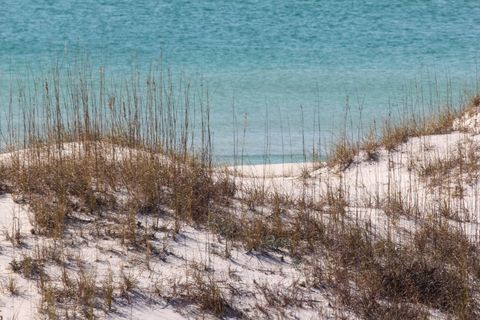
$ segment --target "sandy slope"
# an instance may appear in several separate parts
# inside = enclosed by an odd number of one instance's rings
[[[251,313],[251,317],[263,317],[254,307],[262,301],[256,295],[255,283],[288,288],[292,282],[303,279],[301,271],[290,258],[281,254],[258,255],[247,252],[240,247],[231,249],[229,258],[225,257],[224,242],[216,236],[204,231],[185,226],[180,234],[173,239],[168,230],[174,223],[168,218],[162,219],[161,224],[165,226],[165,230],[156,232],[152,245],[154,252],[146,266],[144,254],[136,252],[135,248],[125,248],[118,240],[100,239],[94,236],[94,231],[87,223],[72,226],[66,233],[63,243],[54,244],[52,240],[30,234],[31,227],[28,211],[23,205],[15,203],[11,195],[5,194],[0,197],[0,227],[3,234],[14,234],[18,223],[22,245],[14,246],[4,236],[0,241],[1,253],[0,258],[1,282],[6,283],[11,276],[18,284],[19,295],[12,295],[4,289],[0,296],[1,309],[4,319],[32,319],[36,315],[40,303],[36,280],[27,280],[18,274],[12,272],[9,265],[14,258],[18,260],[27,255],[35,256],[37,248],[45,247],[59,251],[54,254],[65,254],[68,269],[74,279],[79,270],[78,261],[82,261],[83,267],[93,273],[97,282],[102,282],[110,269],[118,281],[122,272],[133,275],[138,284],[130,299],[117,298],[114,312],[97,316],[112,319],[171,319],[214,318],[207,313],[203,312],[190,302],[179,302],[171,303],[166,299],[158,298],[158,292],[167,297],[171,295],[174,287],[180,287],[192,280],[191,267],[196,265],[214,270],[213,275],[225,291],[232,290],[241,291],[241,299],[236,298],[232,303]],[[305,292],[309,300],[315,301],[315,308],[311,307],[287,310],[290,317],[313,318],[335,313],[328,306],[328,301],[322,292]],[[61,269],[53,263],[47,263],[46,267],[52,280],[60,281]],[[145,217],[139,217],[139,221],[144,225],[153,224]],[[80,215],[78,219],[89,219]]]
[[[246,166],[242,168],[236,168],[238,184],[254,186],[260,181],[265,181],[265,189],[272,193],[279,192],[294,198],[308,197],[319,200],[330,190],[335,191],[342,190],[349,205],[349,211],[352,217],[364,217],[380,230],[390,218],[382,213],[381,206],[389,197],[397,197],[402,200],[405,206],[417,207],[425,213],[437,207],[449,192],[453,193],[456,187],[461,183],[464,198],[450,197],[451,205],[465,214],[452,223],[467,229],[472,236],[476,234],[480,211],[477,195],[480,186],[477,180],[473,180],[480,173],[463,174],[454,168],[449,175],[443,178],[441,186],[433,186],[429,178],[419,177],[419,169],[437,161],[447,160],[458,155],[460,149],[474,152],[480,156],[480,136],[473,132],[456,132],[448,134],[427,136],[412,138],[406,143],[401,145],[394,151],[378,150],[378,157],[375,161],[366,159],[366,154],[360,153],[345,171],[322,164],[294,164],[272,165],[269,169],[258,166]],[[399,222],[408,223],[403,216]],[[282,168],[287,168],[282,173]]]
[[[122,245],[119,240],[106,237],[104,230],[114,230],[115,225],[94,221],[78,212],[77,222],[70,225],[63,240],[57,242],[32,234],[28,206],[15,202],[11,194],[2,194],[0,198],[0,229],[4,236],[0,240],[0,279],[3,289],[11,276],[17,281],[19,294],[14,296],[4,289],[0,292],[0,310],[5,319],[32,319],[36,316],[40,300],[35,278],[28,280],[10,270],[9,263],[26,255],[34,256],[39,248],[48,248],[52,254],[65,256],[67,270],[74,279],[80,268],[93,274],[97,283],[102,283],[110,270],[118,282],[122,274],[130,274],[138,283],[136,289],[129,296],[116,298],[113,313],[97,313],[100,318],[119,319],[177,319],[214,318],[201,310],[193,301],[168,299],[192,280],[192,267],[207,269],[231,299],[230,304],[251,318],[266,318],[280,312],[268,308],[263,296],[259,293],[258,284],[302,297],[303,305],[282,310],[286,318],[310,319],[346,317],[353,318],[348,312],[340,310],[328,291],[299,286],[292,292],[292,284],[304,282],[303,267],[283,252],[257,254],[248,252],[239,245],[231,247],[227,256],[223,238],[203,230],[184,225],[179,235],[172,237],[173,220],[168,214],[160,218],[161,228],[152,234],[152,254],[147,258],[144,253]],[[374,230],[380,234],[388,232],[393,222],[396,226],[395,235],[400,242],[417,226],[413,217],[405,216],[393,217],[386,214],[381,206],[384,200],[394,195],[403,201],[406,206],[414,205],[428,213],[430,209],[438,207],[447,192],[452,192],[461,180],[464,198],[451,197],[452,204],[464,215],[449,220],[451,224],[463,227],[471,237],[477,236],[480,211],[477,194],[479,189],[478,179],[472,180],[459,171],[443,178],[442,187],[432,186],[430,181],[419,176],[417,169],[439,159],[447,159],[463,148],[476,152],[480,141],[475,120],[461,119],[456,124],[457,131],[448,134],[413,138],[390,153],[380,148],[376,161],[367,160],[364,154],[358,155],[353,163],[345,170],[320,164],[302,163],[228,168],[239,187],[253,187],[261,185],[267,192],[277,192],[293,198],[305,197],[319,201],[329,190],[343,190],[348,204],[349,218],[371,223]],[[62,269],[52,263],[46,263],[45,267],[54,282],[60,280]],[[137,220],[142,227],[156,224],[153,218],[138,215]],[[8,238],[18,230],[22,245],[14,246]],[[269,313],[260,312],[259,305],[264,306]]]

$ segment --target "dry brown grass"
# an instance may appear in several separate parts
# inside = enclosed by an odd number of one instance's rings
[[[369,161],[377,161],[378,159],[378,152],[379,144],[376,138],[374,130],[372,129],[361,143],[360,148],[360,150],[363,150],[366,154],[368,162]]]
[[[472,116],[478,113],[478,109],[480,106],[480,95],[473,95],[467,102],[459,114],[461,116],[465,115],[468,116]]]
[[[340,139],[333,147],[328,158],[328,164],[331,166],[337,166],[341,170],[345,170],[351,165],[355,158],[361,151],[365,152],[368,160],[373,161],[378,160],[378,152],[382,148],[388,151],[393,151],[413,137],[449,133],[453,131],[453,126],[454,120],[465,114],[469,115],[477,112],[480,105],[480,96],[473,96],[468,102],[457,109],[449,107],[442,108],[431,114],[423,118],[414,115],[398,120],[387,120],[384,125],[380,130],[380,135],[376,134],[375,128],[370,129],[368,133],[363,140],[360,140],[358,144],[352,142],[345,138]]]
[[[471,141],[458,145],[455,151],[444,157],[440,157],[431,159],[418,165],[416,169],[418,173],[419,177],[427,181],[430,187],[437,187],[442,186],[449,187],[449,183],[464,179],[469,184],[477,182],[480,166],[479,146],[475,143]]]
[[[6,284],[6,288],[8,292],[12,295],[17,295],[20,293],[19,288],[17,281],[14,276],[9,276],[9,277]]]
[[[343,187],[328,186],[320,200],[310,203],[308,199],[292,199],[282,193],[268,191],[263,182],[239,188],[227,174],[219,174],[213,166],[208,108],[203,105],[200,115],[200,146],[192,147],[197,141],[193,136],[188,93],[176,102],[174,97],[179,94],[161,82],[147,81],[145,95],[140,97],[141,88],[132,82],[132,95],[102,95],[97,103],[92,103],[89,80],[72,78],[66,88],[53,85],[47,79],[38,98],[40,106],[21,105],[21,112],[26,120],[25,125],[9,134],[10,144],[16,146],[14,152],[4,158],[0,172],[0,192],[11,192],[30,208],[35,236],[62,240],[73,225],[77,214],[81,213],[97,223],[97,237],[107,236],[121,239],[122,245],[142,252],[147,262],[152,253],[149,229],[137,218],[169,216],[175,221],[171,236],[180,233],[183,225],[188,224],[214,232],[225,245],[225,257],[230,258],[229,251],[232,246],[260,255],[274,252],[290,256],[305,269],[307,284],[294,283],[286,290],[270,285],[257,283],[255,289],[267,303],[259,308],[268,313],[268,308],[278,309],[280,316],[284,308],[301,308],[312,303],[303,295],[307,285],[334,293],[346,309],[366,319],[419,319],[426,316],[426,309],[435,308],[450,317],[466,319],[480,317],[477,284],[480,279],[480,255],[477,246],[460,232],[438,221],[412,228],[413,236],[400,244],[372,233],[368,225],[350,220],[348,198]],[[27,256],[11,261],[11,269],[29,279],[36,279],[41,293],[40,310],[46,318],[54,319],[74,305],[71,316],[93,319],[100,310],[112,311],[118,299],[132,302],[138,284],[134,273],[123,270],[120,280],[115,284],[112,272],[97,286],[97,274],[78,265],[73,275],[64,270],[60,285],[50,280],[43,266],[47,262],[65,266],[64,255],[50,253],[57,258],[42,257]],[[359,146],[343,139],[332,149],[329,164],[343,170],[349,168],[360,151],[365,151],[369,160],[377,161],[380,147],[392,151],[413,136],[451,132],[453,119],[460,113],[448,109],[424,121],[414,120],[385,125],[379,138],[372,132]],[[243,317],[242,313],[235,310],[221,282],[213,274],[198,268],[192,268],[188,283],[183,283],[175,294],[196,304],[205,312],[220,317],[226,316]],[[473,147],[461,149],[455,157],[427,163],[418,169],[419,176],[441,186],[449,175],[467,174],[474,180],[479,172],[477,150]],[[380,204],[389,217],[414,217],[427,216],[419,208],[406,202],[400,194],[393,194]],[[431,216],[452,219],[454,210],[445,205],[448,215],[439,207]],[[475,97],[463,112],[479,107],[480,98]],[[15,231],[11,233],[12,244],[18,245]],[[65,92],[73,100],[59,101]],[[163,93],[162,97],[151,95],[157,90]],[[313,178],[303,173],[303,181]],[[12,281],[9,291],[16,291]]]
[[[344,170],[348,168],[353,162],[356,154],[358,153],[358,149],[350,142],[345,138],[344,138],[334,145],[331,152],[328,160],[328,164],[333,167],[337,165],[340,170]]]
[[[193,285],[190,291],[190,298],[195,301],[200,305],[202,309],[210,312],[219,317],[221,317],[225,315],[230,307],[224,295],[217,282],[213,279],[211,275],[204,275],[199,269],[194,269],[192,274],[193,280]]]
[[[457,232],[433,225],[418,231],[414,236],[417,240],[411,244],[400,247],[388,241],[374,241],[362,230],[351,229],[342,234],[336,235],[336,243],[333,248],[332,283],[344,303],[351,306],[356,312],[365,317],[384,317],[386,313],[393,317],[392,312],[398,312],[403,317],[415,319],[422,305],[439,310],[463,318],[477,317],[479,313],[477,302],[473,297],[477,294],[477,287],[471,282],[470,277],[477,277],[476,270],[478,263],[474,257],[478,249],[471,247],[468,241]],[[435,239],[444,239],[446,242],[434,243]],[[469,267],[458,263],[464,259]],[[395,310],[394,306],[401,307],[401,310]],[[355,283],[355,289],[351,284],[352,279]],[[430,235],[433,231],[434,240]]]
[[[286,313],[282,311],[290,308],[297,308],[312,307],[312,302],[305,295],[303,289],[297,281],[294,281],[290,284],[286,286],[284,285],[271,285],[267,283],[259,283],[255,281],[255,286],[259,292],[259,297],[264,298],[256,303],[256,308],[265,313],[265,314],[269,314],[274,317],[286,317]]]
[[[420,214],[419,210],[416,204],[408,203],[407,199],[399,192],[393,192],[382,201],[381,206],[382,210],[384,211],[386,215],[392,218],[397,218],[400,216],[404,216],[412,218],[417,218]]]
[[[107,275],[102,284],[102,289],[104,298],[105,308],[107,312],[111,311],[114,300],[114,295],[115,287],[113,279],[113,274],[111,270],[110,269]]]
[[[44,267],[42,262],[29,256],[25,256],[19,260],[13,259],[10,263],[10,267],[13,272],[22,274],[26,278],[32,278],[36,279],[44,274]]]
[[[228,205],[236,192],[236,187],[227,176],[216,178],[212,162],[208,102],[203,100],[206,93],[202,92],[194,99],[188,89],[189,83],[181,84],[177,93],[169,74],[149,74],[144,84],[140,84],[135,78],[124,83],[126,91],[106,87],[106,82],[102,78],[97,82],[80,71],[63,75],[52,71],[32,98],[42,102],[33,105],[19,99],[18,111],[26,123],[8,132],[9,154],[2,154],[1,189],[14,193],[15,199],[30,208],[33,235],[50,238],[61,243],[67,233],[72,234],[72,228],[90,228],[93,220],[96,238],[108,236],[121,239],[122,243],[144,251],[147,259],[152,255],[149,226],[143,226],[138,218],[142,216],[154,217],[171,216],[176,220],[175,233],[180,232],[182,224],[191,224],[198,227],[208,226],[213,212],[219,217],[223,206]],[[46,257],[36,259],[27,256],[10,264],[13,271],[38,281],[42,298],[40,310],[46,317],[53,319],[66,312],[69,316],[94,319],[102,304],[109,312],[115,302],[115,287],[119,290],[120,296],[130,300],[137,284],[131,273],[124,272],[118,285],[108,276],[101,289],[95,284],[96,275],[82,267],[73,277],[64,270],[61,287],[43,271]],[[57,254],[55,259],[47,262],[65,266],[65,256]],[[19,236],[12,229],[11,242],[20,242]],[[221,313],[220,304],[209,311]],[[192,106],[189,101],[200,101],[200,106]],[[209,287],[216,288],[214,282],[205,282]],[[86,216],[87,220],[78,220],[78,214]]]

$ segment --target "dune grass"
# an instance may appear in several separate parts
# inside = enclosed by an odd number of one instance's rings
[[[378,206],[389,218],[389,228],[395,228],[394,221],[406,216],[417,219],[408,239],[397,242],[390,236],[373,232],[369,224],[350,216],[352,205],[344,188],[323,180],[328,186],[317,199],[271,191],[264,180],[256,184],[248,184],[214,166],[212,160],[212,134],[209,122],[208,92],[192,90],[187,80],[176,82],[166,70],[151,71],[143,80],[136,73],[130,80],[108,83],[102,70],[97,78],[86,72],[61,72],[55,68],[48,76],[35,81],[33,93],[21,93],[15,113],[20,114],[21,122],[14,118],[12,109],[7,117],[7,129],[3,131],[5,146],[1,159],[1,187],[31,211],[32,234],[60,243],[70,237],[72,230],[81,233],[86,224],[93,224],[95,237],[118,239],[126,249],[144,253],[146,265],[150,258],[163,254],[152,249],[150,242],[156,231],[168,228],[159,224],[160,218],[169,216],[174,222],[170,237],[174,240],[187,225],[215,234],[224,246],[224,258],[229,259],[233,246],[257,256],[279,253],[294,260],[302,271],[303,280],[295,281],[286,289],[265,283],[255,283],[253,291],[266,302],[255,306],[259,314],[268,318],[270,310],[280,310],[316,305],[306,297],[306,290],[328,290],[335,298],[336,306],[365,319],[424,319],[432,308],[452,317],[470,319],[480,316],[477,284],[480,279],[479,245],[464,234],[461,228],[452,227],[443,218],[456,215],[429,211],[390,193]],[[65,267],[68,259],[53,245],[10,263],[12,272],[37,282],[41,298],[39,310],[46,318],[79,318],[93,319],[112,311],[119,300],[133,302],[137,291],[136,275],[125,270],[117,277],[110,271],[103,277],[84,267],[81,260],[77,260],[74,274],[64,271],[59,281],[53,281],[45,267],[48,262]],[[476,97],[457,111],[448,109],[427,119],[385,124],[380,136],[371,133],[358,144],[342,138],[333,150],[328,164],[341,172],[349,170],[361,151],[366,152],[368,161],[379,161],[380,149],[393,153],[397,147],[413,137],[451,133],[454,119],[477,108],[480,100]],[[197,304],[201,310],[217,317],[249,318],[231,302],[241,298],[243,293],[227,289],[207,270],[208,266],[192,266],[186,271],[188,281],[173,285],[169,298]],[[428,163],[416,169],[420,177],[438,185],[456,168],[473,176],[479,169],[475,150],[463,150],[455,157]],[[17,294],[18,288],[12,276],[7,287],[11,294]],[[144,216],[158,219],[156,224],[141,223]],[[315,178],[305,174],[305,191]],[[19,247],[21,240],[12,233],[13,244]]]

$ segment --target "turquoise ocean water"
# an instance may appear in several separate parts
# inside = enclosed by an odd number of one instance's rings
[[[173,70],[205,79],[210,91],[215,153],[220,160],[229,161],[233,153],[233,111],[240,128],[246,127],[245,134],[239,129],[239,146],[249,162],[263,162],[267,153],[272,162],[303,160],[304,149],[311,150],[312,143],[327,145],[342,131],[346,109],[350,108],[351,128],[357,128],[361,122],[367,125],[389,114],[440,102],[456,101],[463,91],[475,89],[480,45],[480,3],[476,1],[397,1],[299,1],[228,1],[100,0],[22,1],[0,0],[0,77],[7,78],[21,68],[36,68],[68,52],[79,50],[87,52],[95,63],[127,74],[132,62],[146,67],[161,56]]]

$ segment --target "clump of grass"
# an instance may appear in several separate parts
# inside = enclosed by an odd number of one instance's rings
[[[381,207],[387,216],[394,218],[398,218],[399,216],[403,216],[411,218],[415,218],[419,216],[419,211],[418,207],[414,204],[408,202],[402,194],[401,192],[393,192],[385,198],[382,202]]]
[[[229,173],[224,173],[217,177],[216,178],[214,182],[215,186],[215,190],[219,190],[223,191],[219,193],[219,200],[223,200],[223,204],[225,205],[229,205],[230,204],[232,199],[234,198],[238,191],[238,188],[234,180],[227,174]]]
[[[457,119],[461,111],[454,110],[450,108],[445,108],[444,110],[436,113],[426,119],[422,129],[419,135],[427,135],[444,134],[449,133],[453,131],[453,124],[455,119]],[[470,107],[466,106],[468,107],[463,107],[468,109]]]
[[[126,271],[122,268],[121,272],[120,291],[122,297],[129,299],[131,293],[137,288],[138,284],[138,280],[134,273],[130,272],[124,272]]]
[[[240,239],[243,239],[246,251],[257,251],[278,250],[287,247],[289,243],[288,236],[280,229],[276,228],[270,221],[266,221],[260,218],[254,218],[242,227],[243,231]]]
[[[212,313],[218,317],[222,317],[231,309],[229,305],[224,296],[224,294],[218,285],[216,281],[214,281],[212,277],[208,275],[206,276],[197,268],[192,268],[193,274],[192,273],[193,280],[192,287],[190,290],[190,298],[199,303],[202,309]]]
[[[21,246],[22,244],[22,236],[20,232],[20,223],[18,220],[18,218],[14,217],[13,220],[11,234],[7,231],[6,232],[6,240],[10,241],[13,246]]]
[[[459,164],[460,157],[456,156],[451,158],[443,159],[438,159],[430,161],[426,164],[422,165],[418,170],[419,176],[423,178],[430,177],[440,179],[435,181],[434,185],[438,185],[440,181],[444,181],[443,179],[449,175]]]
[[[58,290],[51,284],[47,284],[41,288],[39,312],[43,315],[49,319],[59,319],[59,314],[57,304]]]
[[[348,203],[345,192],[341,186],[337,188],[328,188],[325,194],[320,202],[323,210],[327,213],[337,218],[345,216],[346,210],[347,206],[348,208]]]
[[[361,142],[360,150],[363,150],[365,153],[368,161],[377,161],[378,159],[378,153],[379,143],[376,138],[374,130],[371,130],[362,143]]]
[[[331,153],[328,160],[328,164],[332,167],[337,166],[341,171],[346,169],[353,163],[355,156],[358,152],[357,148],[350,142],[345,138],[339,141],[332,149]]]
[[[407,252],[405,253],[401,252],[396,258],[396,253],[386,259],[386,263],[381,272],[380,276],[383,282],[380,291],[381,296],[391,299],[397,299],[422,303],[433,308],[455,313],[465,302],[470,303],[468,282],[456,273],[447,269],[444,264],[439,261],[430,261],[426,259],[403,260],[411,255]]]
[[[360,151],[364,151],[369,161],[376,161],[378,158],[378,152],[381,147],[388,151],[394,151],[398,146],[407,142],[410,138],[420,136],[451,133],[453,129],[454,120],[463,114],[472,113],[478,106],[478,97],[474,96],[469,103],[463,106],[458,110],[447,107],[443,108],[432,114],[423,118],[415,116],[394,121],[390,119],[386,120],[378,136],[374,127],[369,132],[358,144],[350,142],[346,137],[341,139],[332,147],[328,162],[330,166],[337,166],[342,170],[347,169],[353,162],[356,156]]]
[[[112,305],[114,301],[114,290],[115,288],[113,280],[113,274],[111,270],[110,269],[106,277],[103,282],[102,289],[104,297],[104,301],[107,312],[112,310]]]
[[[459,234],[445,228],[440,230],[424,229],[417,232],[414,236],[417,240],[411,244],[399,247],[387,240],[372,241],[365,231],[352,229],[345,233],[336,235],[335,255],[334,264],[334,283],[345,303],[350,304],[365,316],[386,312],[385,308],[380,308],[378,304],[384,299],[389,303],[421,305],[437,309],[461,317],[466,316],[471,317],[479,313],[478,307],[473,297],[476,289],[469,280],[469,276],[475,276],[477,261],[471,261],[472,268],[465,268],[465,264],[458,264],[458,259],[470,259],[468,251],[472,249],[465,238]],[[445,239],[449,241],[439,243],[431,242],[429,234],[432,230],[437,240]],[[350,283],[350,279],[354,279],[357,289],[353,290]],[[452,250],[457,254],[452,260]],[[438,228],[437,224],[429,227]]]
[[[473,95],[463,107],[458,114],[457,118],[465,116],[470,117],[478,113],[478,109],[480,106],[480,95],[476,94],[478,95]]]
[[[256,288],[262,295],[268,307],[277,309],[283,309],[289,307],[294,307],[301,308],[308,303],[307,299],[306,299],[298,281],[293,281],[290,285],[286,287],[282,286],[272,286],[266,283],[259,283],[255,281],[254,283]]]
[[[388,151],[392,151],[400,145],[407,142],[410,137],[417,136],[419,133],[416,122],[411,122],[405,121],[397,124],[393,124],[389,121],[382,129],[382,134],[379,143],[382,146]]]
[[[44,274],[44,270],[43,265],[39,260],[26,256],[19,260],[13,259],[10,263],[10,267],[13,272],[17,273],[21,273],[24,277],[29,279],[34,278],[40,277]]]
[[[456,152],[450,154],[443,158],[438,157],[427,161],[417,166],[417,170],[419,177],[427,181],[430,187],[435,187],[444,186],[453,181],[457,180],[457,177],[466,178],[466,183],[471,183],[477,180],[480,167],[480,162],[479,149],[477,145],[471,141],[465,144],[458,144]]]
[[[7,291],[12,295],[18,295],[19,293],[19,287],[16,280],[13,276],[9,276],[6,286]]]
[[[90,319],[95,319],[95,312],[97,292],[96,279],[95,275],[87,271],[82,269],[76,283],[76,297],[78,305],[80,306],[83,314],[85,318]]]
[[[253,186],[249,186],[245,188],[243,188],[242,193],[242,199],[243,201],[247,206],[249,210],[255,211],[257,207],[263,206],[267,200],[268,198],[268,193],[265,189],[263,185],[255,185]]]

